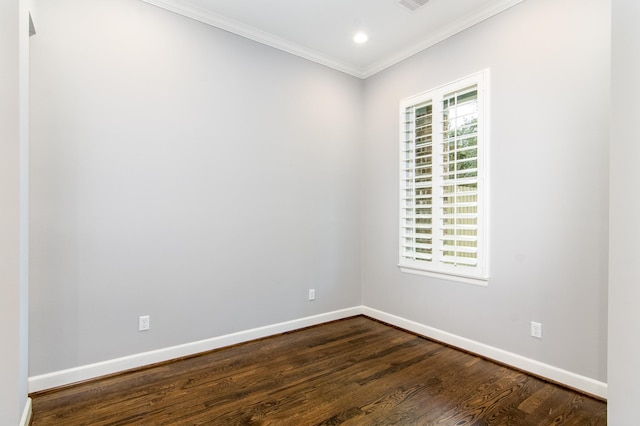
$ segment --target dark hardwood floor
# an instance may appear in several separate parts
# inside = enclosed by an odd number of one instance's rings
[[[33,425],[409,425],[606,425],[606,403],[491,362],[360,316],[243,344],[156,366],[33,395]]]

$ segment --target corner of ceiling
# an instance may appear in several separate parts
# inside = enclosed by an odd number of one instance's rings
[[[351,64],[341,62],[322,54],[318,52],[277,36],[210,11],[201,9],[186,5],[182,0],[140,0],[146,3],[159,7],[166,10],[198,21],[280,50],[334,69],[359,78],[364,78],[364,70]]]
[[[488,7],[460,17],[435,33],[428,34],[425,38],[393,55],[382,59],[362,68],[336,59],[277,36],[210,11],[187,5],[183,0],[141,0],[141,1],[218,28],[283,51],[362,79],[370,77],[440,42],[520,3],[525,0],[501,0]]]
[[[373,63],[364,69],[362,78],[365,79],[408,58],[441,42],[475,25],[500,13],[525,0],[503,0],[492,6],[460,17],[460,18],[450,23],[439,31],[431,33],[429,36],[400,51],[394,55]]]

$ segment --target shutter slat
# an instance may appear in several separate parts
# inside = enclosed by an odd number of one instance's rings
[[[477,264],[477,259],[470,258],[456,257],[447,256],[443,256],[442,261],[444,262],[442,263],[447,263],[457,265],[476,266]]]
[[[461,253],[468,253],[473,254],[477,253],[477,248],[475,247],[453,246],[449,245],[444,245],[442,249],[442,251],[446,252],[447,251]]]

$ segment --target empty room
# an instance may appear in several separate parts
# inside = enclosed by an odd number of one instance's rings
[[[634,362],[640,355],[638,272],[634,266],[639,235],[634,166],[640,154],[634,130],[640,92],[637,80],[640,6],[625,0],[351,0],[347,1],[113,0],[11,0],[1,5],[2,81],[0,174],[2,275],[0,425],[54,424],[635,424],[640,374]]]

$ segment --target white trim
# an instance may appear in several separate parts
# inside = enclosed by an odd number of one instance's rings
[[[31,420],[32,412],[32,401],[28,396],[27,384],[28,376],[29,340],[29,219],[29,147],[30,135],[29,131],[30,113],[30,38],[35,32],[32,18],[33,4],[32,0],[19,0],[19,130],[19,202],[20,206],[19,245],[20,256],[19,261],[20,266],[19,299],[19,354],[20,402],[24,401],[24,407],[19,426],[28,426]]]
[[[213,12],[192,6],[188,6],[179,0],[141,0],[141,1],[198,21],[221,29],[294,55],[362,79],[366,77],[361,70],[347,63],[340,62],[318,52],[300,45],[288,40]]]
[[[365,67],[359,67],[350,63],[338,60],[293,42],[210,11],[187,5],[183,0],[140,0],[144,2],[221,29],[320,64],[359,78],[365,79],[471,27],[522,2],[524,0],[499,0],[493,5],[452,22],[440,31],[423,40],[421,40],[396,54]]]
[[[464,16],[457,20],[452,22],[440,32],[435,33],[430,37],[419,41],[410,47],[399,52],[395,55],[372,64],[363,70],[363,78],[367,78],[408,58],[453,36],[520,3],[525,0],[506,0],[500,2],[496,5],[477,12],[477,13]]]
[[[486,124],[489,120],[488,101],[488,87],[490,76],[490,69],[486,68],[475,73],[415,95],[402,99],[399,104],[399,217],[399,234],[398,245],[399,265],[401,272],[423,275],[487,287],[489,278],[488,229],[489,181],[487,154],[490,138]],[[437,130],[442,127],[442,103],[445,96],[450,96],[455,92],[473,87],[477,90],[478,111],[477,116],[477,219],[477,265],[471,266],[444,264],[440,255],[443,243],[441,214],[442,208],[442,176],[441,163],[443,139],[442,132]],[[415,160],[415,134],[410,139],[407,134],[407,110],[415,116],[415,108],[431,105],[432,111],[432,169],[432,239],[432,261],[424,262],[405,256],[407,220],[406,210],[416,211],[417,207],[415,198],[409,207],[406,203],[407,191],[413,191],[416,165],[407,166],[407,160]],[[407,143],[411,145],[413,154],[408,155]],[[411,167],[411,177],[406,176],[407,167]],[[414,217],[410,217],[415,227]]]
[[[32,400],[31,398],[27,398],[21,419],[19,425],[20,426],[29,426],[31,421],[32,413]]]
[[[569,371],[456,335],[388,313],[364,306],[356,306],[345,309],[266,326],[190,343],[120,358],[29,378],[29,392],[35,392],[66,385],[181,357],[187,356],[252,340],[295,330],[306,327],[362,314],[400,328],[488,358],[601,398],[607,399],[607,384]]]
[[[404,273],[408,273],[423,276],[461,283],[487,287],[489,278],[476,277],[460,275],[456,275],[444,272],[430,271],[420,268],[415,268],[406,265],[398,264],[400,271]]]
[[[340,310],[247,330],[203,340],[137,354],[73,368],[40,375],[29,378],[29,392],[36,392],[87,380],[174,359],[212,350],[307,327],[331,321],[345,318],[362,314],[360,306]]]
[[[370,317],[418,334],[482,356],[567,386],[606,399],[607,397],[607,384],[588,377],[584,376],[529,358],[465,338],[397,316],[363,306],[362,313]]]

